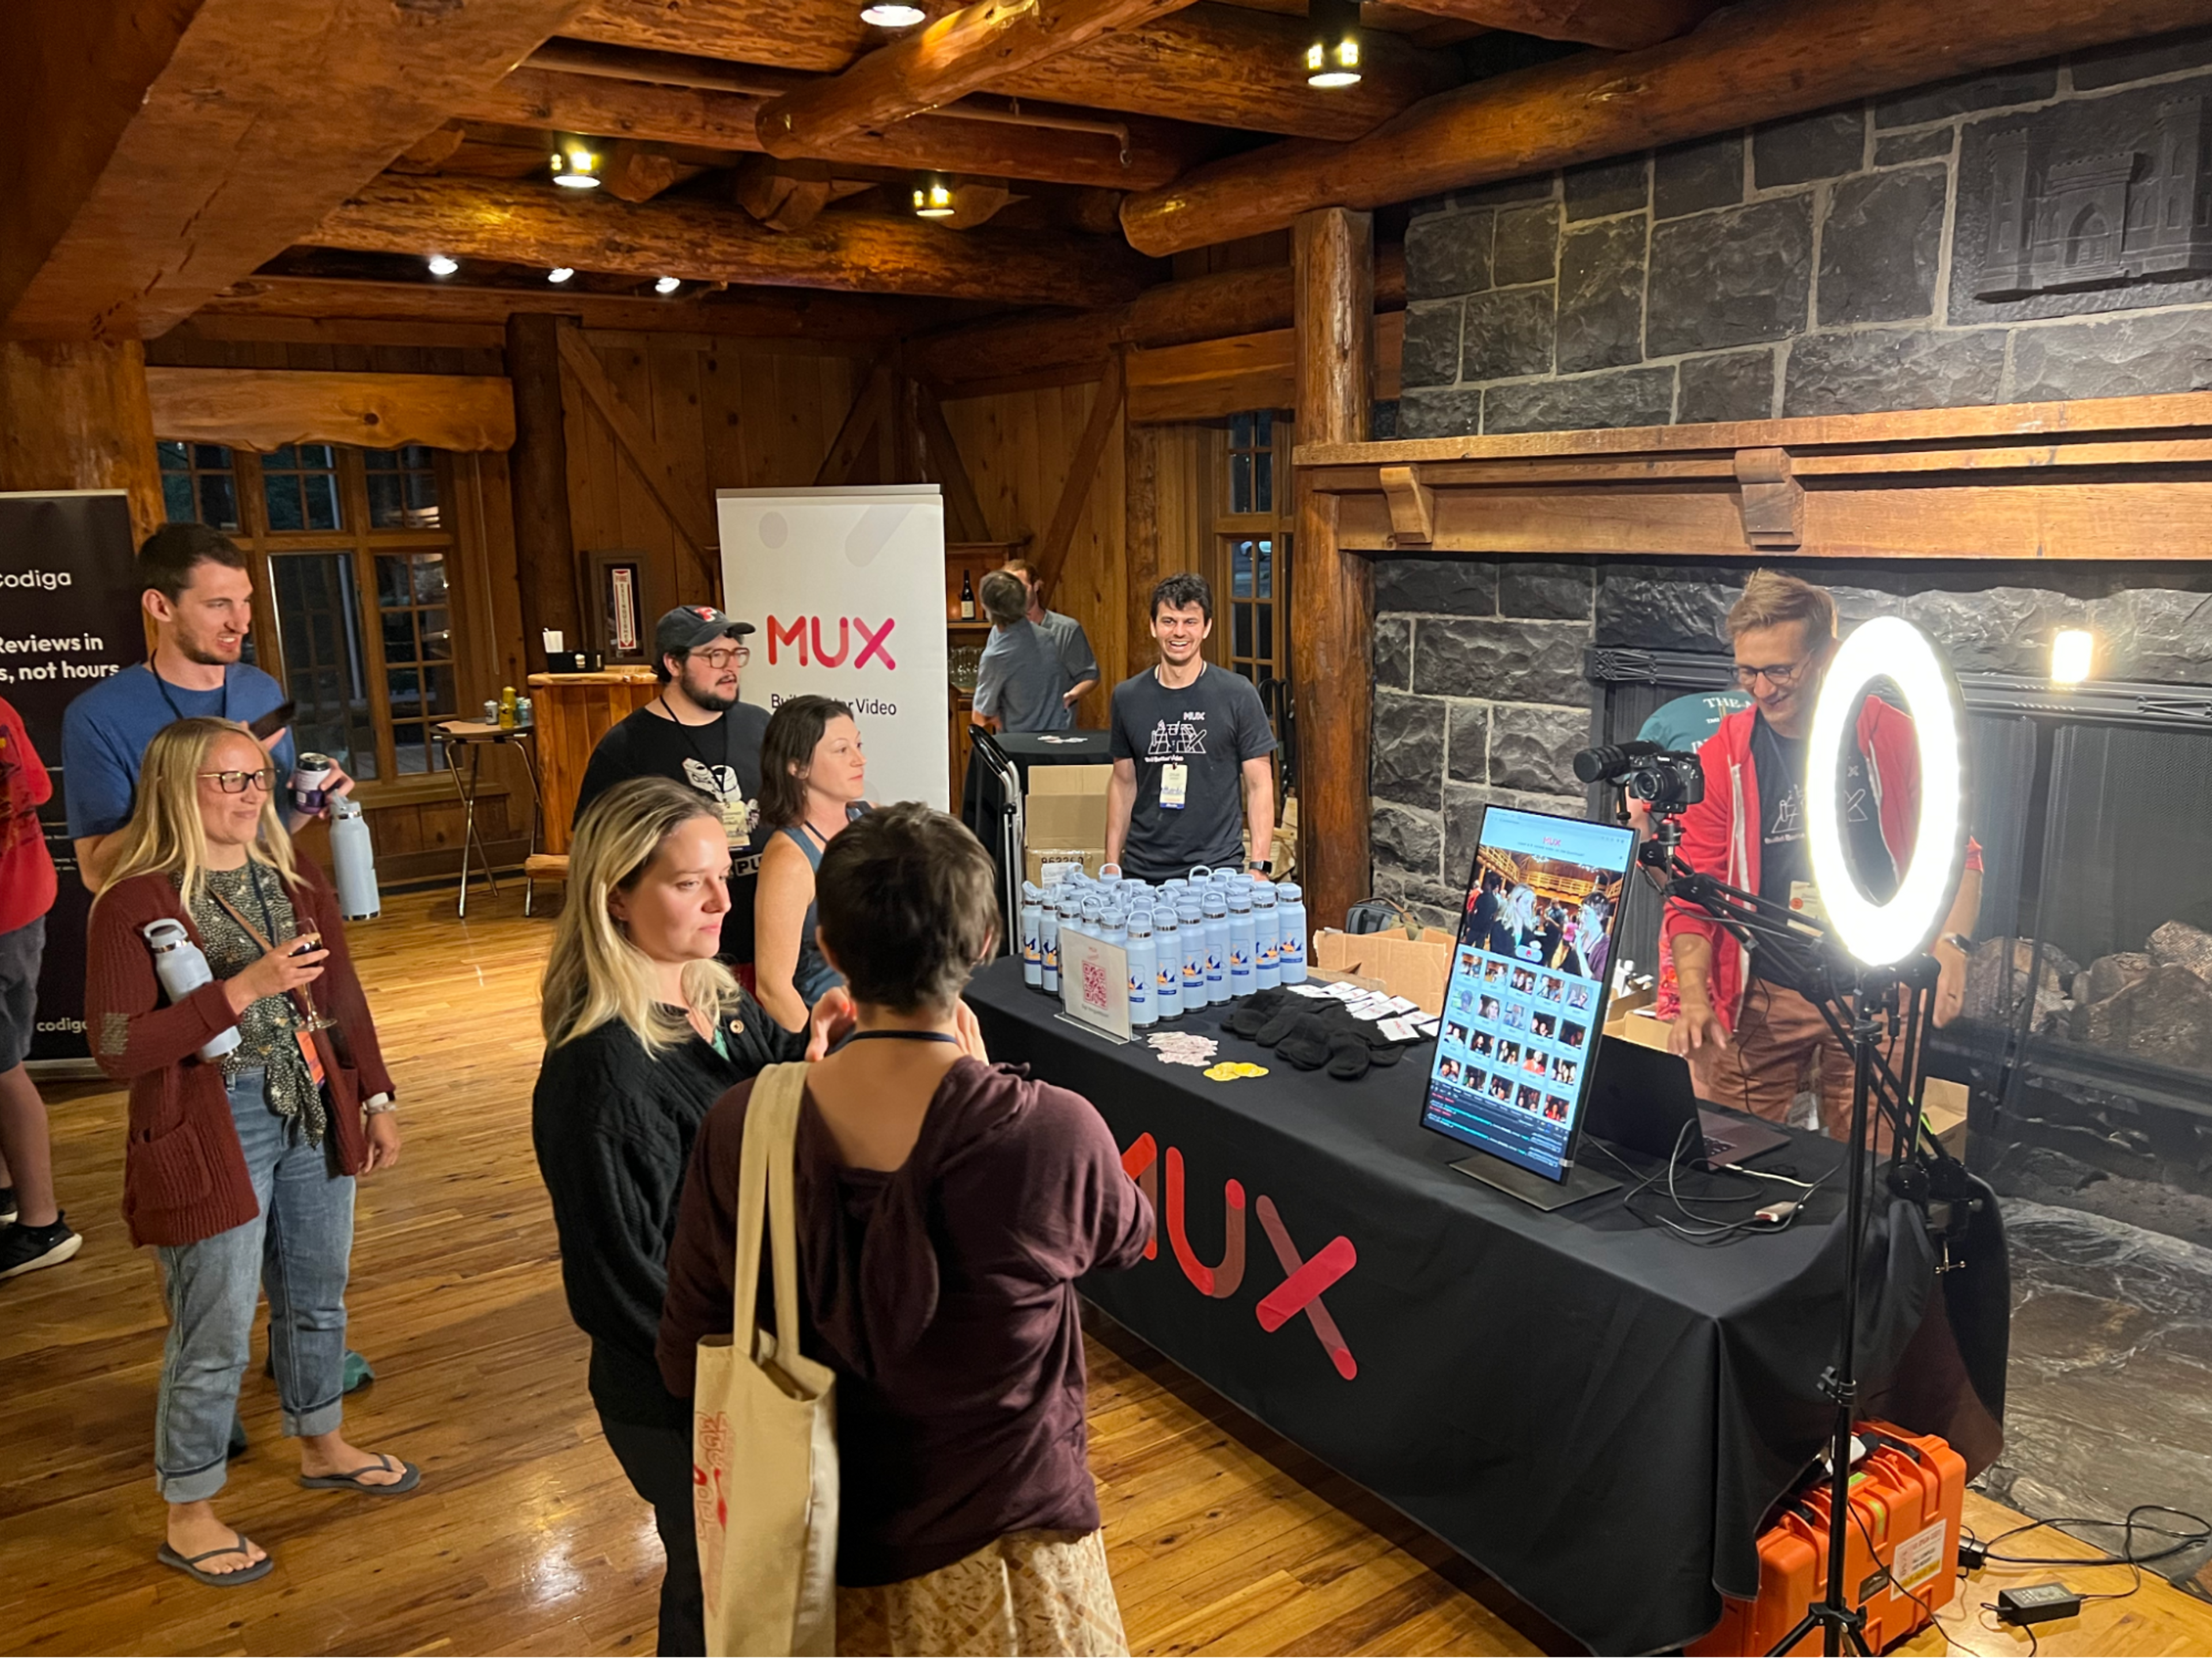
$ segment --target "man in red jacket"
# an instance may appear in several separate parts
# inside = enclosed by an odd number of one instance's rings
[[[1837,610],[1828,592],[1792,576],[1755,571],[1727,619],[1739,682],[1754,706],[1729,716],[1699,750],[1706,793],[1684,817],[1681,854],[1692,868],[1823,920],[1805,836],[1806,746],[1821,683],[1837,648]],[[1668,1037],[1672,1050],[1688,1057],[1700,1096],[1774,1121],[1785,1119],[1809,1069],[1814,1074],[1826,1131],[1840,1139],[1848,1130],[1853,1062],[1808,996],[1820,966],[1768,944],[1748,950],[1703,912],[1674,903],[1662,925],[1678,976],[1680,1005]],[[1910,718],[1871,695],[1862,705],[1839,784],[1852,869],[1871,898],[1888,900],[1912,854],[1919,805],[1918,750]],[[1967,944],[1979,909],[1980,849],[1969,841],[1966,872],[1932,951],[1940,963],[1935,1023],[1947,1024],[1962,1006]]]

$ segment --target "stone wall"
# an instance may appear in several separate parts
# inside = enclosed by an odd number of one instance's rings
[[[1759,418],[2197,390],[2212,386],[2212,31],[1963,81],[1417,205],[1406,237],[1408,301],[1397,436],[1413,437]]]

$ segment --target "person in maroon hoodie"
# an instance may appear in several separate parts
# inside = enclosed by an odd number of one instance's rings
[[[859,819],[831,841],[818,872],[819,943],[857,1003],[858,1029],[845,1046],[810,1069],[794,1152],[805,1352],[836,1369],[842,1481],[838,1554],[838,1649],[850,1652],[1100,1654],[1127,1650],[1107,1568],[1087,1451],[1085,1364],[1074,1280],[1140,1260],[1152,1218],[1102,1118],[1081,1096],[988,1061],[959,992],[995,942],[994,869],[988,853],[956,819],[906,803]],[[699,1339],[730,1330],[740,1148],[751,1083],[725,1094],[701,1125],[679,1207],[657,1357],[671,1393],[692,1396]]]
[[[1681,854],[1692,868],[1823,920],[1807,848],[1805,816],[1808,739],[1821,683],[1838,647],[1836,604],[1826,591],[1784,573],[1753,572],[1725,623],[1734,646],[1737,680],[1754,705],[1727,716],[1699,749],[1705,797],[1684,816]],[[1662,926],[1679,980],[1680,1010],[1669,1030],[1669,1048],[1689,1059],[1699,1096],[1771,1121],[1785,1120],[1808,1070],[1817,1078],[1824,1129],[1836,1139],[1848,1133],[1853,1062],[1812,1000],[1826,966],[1774,943],[1749,951],[1702,910],[1671,903]],[[1862,702],[1838,782],[1852,870],[1874,900],[1888,901],[1911,859],[1919,810],[1918,750],[1911,719],[1875,695]],[[1941,968],[1933,1016],[1940,1026],[1956,1016],[1963,1000],[1966,954],[1980,905],[1980,848],[1969,841],[1965,877],[1932,950]]]
[[[198,716],[162,728],[146,748],[131,817],[115,838],[109,873],[90,914],[86,1009],[94,1059],[110,1077],[130,1084],[122,1210],[134,1245],[155,1247],[170,1317],[154,1433],[156,1487],[169,1505],[159,1561],[210,1586],[234,1587],[265,1576],[274,1564],[264,1551],[216,1516],[211,1501],[224,1485],[230,1429],[259,1291],[271,1304],[271,1353],[286,1433],[301,1440],[301,1485],[375,1496],[402,1495],[420,1482],[413,1465],[351,1446],[342,1431],[347,1287],[356,1178],[396,1163],[401,1141],[375,1029],[348,952],[337,901],[320,872],[295,856],[273,802],[279,774],[244,725]],[[145,929],[157,923],[200,951],[212,978],[178,997],[164,989]]]

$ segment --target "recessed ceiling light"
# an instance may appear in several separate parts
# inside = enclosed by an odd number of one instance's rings
[[[878,0],[863,9],[860,14],[862,21],[873,26],[886,28],[902,28],[925,21],[926,13],[916,6],[900,3],[896,0]]]
[[[553,284],[564,283],[572,278],[575,273],[574,269],[570,267],[556,267],[548,270],[547,280]]]
[[[565,142],[550,157],[550,167],[555,183],[562,186],[579,190],[597,188],[601,182],[598,175],[599,157],[587,145],[580,141]]]
[[[654,286],[655,293],[664,295],[671,295],[676,292],[681,285],[680,279],[671,276],[665,276],[656,280]]]
[[[1304,62],[1309,85],[1320,89],[1336,89],[1356,84],[1360,81],[1360,15],[1357,0],[1309,0],[1308,15],[1310,30]]]
[[[951,217],[956,210],[951,186],[945,179],[937,175],[929,175],[913,190],[912,196],[914,210],[917,216],[932,219]]]
[[[458,262],[447,256],[441,254],[434,254],[428,257],[427,263],[428,270],[434,276],[445,277],[454,274],[459,269]]]

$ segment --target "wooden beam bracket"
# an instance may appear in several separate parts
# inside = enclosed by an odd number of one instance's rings
[[[1423,480],[1419,465],[1382,466],[1379,471],[1380,483],[1388,504],[1392,525],[1391,544],[1394,548],[1403,546],[1426,546],[1433,541],[1435,528],[1435,492]]]
[[[1745,538],[1751,546],[1760,550],[1794,550],[1802,544],[1804,537],[1804,488],[1793,476],[1790,452],[1782,447],[1740,448],[1735,455],[1735,472],[1739,486]]]

